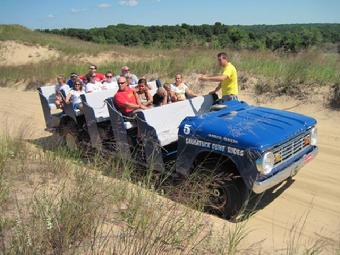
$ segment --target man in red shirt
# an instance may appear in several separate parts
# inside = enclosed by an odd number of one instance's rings
[[[102,73],[97,73],[97,66],[95,65],[90,65],[89,68],[88,73],[85,75],[80,76],[80,78],[85,84],[87,81],[87,76],[90,77],[94,74],[96,75],[96,80],[97,82],[101,82],[105,79],[105,75]]]
[[[116,94],[114,98],[115,105],[116,105],[118,109],[123,115],[128,116],[132,116],[134,111],[140,109],[147,109],[147,107],[141,104],[139,100],[135,90],[129,87],[127,81],[125,77],[119,77],[118,82],[119,89]]]

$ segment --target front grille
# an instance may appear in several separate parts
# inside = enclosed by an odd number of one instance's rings
[[[276,166],[280,164],[289,159],[301,151],[301,150],[310,145],[310,131],[296,137],[289,141],[273,149],[273,151],[275,159],[275,163],[274,165]]]

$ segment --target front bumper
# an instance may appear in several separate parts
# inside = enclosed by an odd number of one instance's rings
[[[264,180],[260,181],[255,181],[253,185],[253,192],[258,194],[263,192],[266,190],[271,188],[285,180],[291,176],[294,176],[302,167],[316,156],[318,152],[318,148],[314,147],[312,151],[306,154],[286,168],[272,176]]]

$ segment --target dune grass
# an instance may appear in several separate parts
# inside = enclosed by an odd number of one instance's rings
[[[251,232],[247,220],[232,225],[226,224],[216,229],[206,215],[160,196],[161,192],[149,174],[138,175],[138,181],[136,181],[136,169],[131,162],[118,158],[104,159],[98,153],[87,160],[76,151],[70,151],[62,146],[55,146],[52,150],[42,151],[23,140],[21,135],[14,137],[1,134],[0,139],[0,225],[0,253],[5,254],[175,254],[262,254],[261,240],[254,240],[245,242]],[[318,238],[306,243],[302,236],[303,231],[308,221],[308,214],[290,223],[291,228],[287,232],[287,237],[280,247],[274,247],[281,254],[318,254],[331,251],[335,254],[339,251],[338,242],[324,238]],[[100,173],[116,177],[114,178],[103,177]]]

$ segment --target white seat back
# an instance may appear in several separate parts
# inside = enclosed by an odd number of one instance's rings
[[[109,89],[111,90],[107,90],[99,91],[91,93],[87,93],[84,95],[82,95],[82,99],[84,98],[86,102],[87,105],[93,109],[95,117],[97,121],[101,121],[106,119],[109,118],[109,114],[108,109],[104,100],[115,95],[117,91],[117,89]]]
[[[152,81],[147,82],[148,85],[150,89],[151,96],[154,96],[157,92],[158,87],[157,86],[156,80]]]
[[[154,128],[156,132],[161,145],[164,146],[176,141],[177,141],[178,137],[178,127],[185,117],[191,116],[195,116],[203,114],[210,111],[209,110],[213,102],[213,98],[210,94],[205,96],[201,96],[186,100],[166,105],[145,110],[143,112],[145,119],[148,125]]]
[[[51,86],[46,86],[40,87],[41,93],[46,99],[49,105],[50,109],[54,109],[56,108],[55,103],[55,85],[49,85]]]

